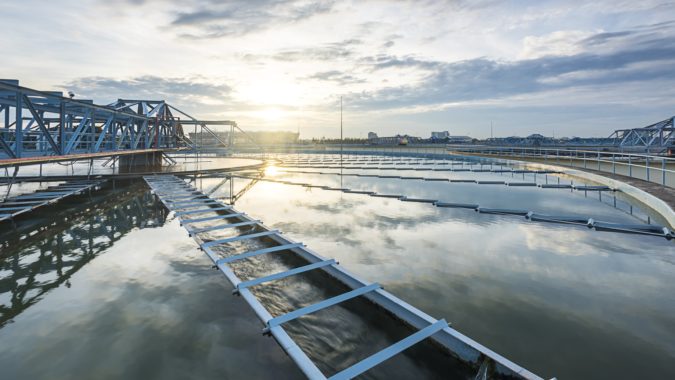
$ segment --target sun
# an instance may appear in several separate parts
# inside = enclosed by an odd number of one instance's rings
[[[270,176],[276,176],[278,173],[279,175],[279,170],[276,166],[272,165],[270,166],[265,167],[265,175]]]
[[[285,115],[284,116],[284,111],[283,111],[278,108],[268,108],[257,112],[257,114],[260,118],[270,122],[279,121],[283,119]]]

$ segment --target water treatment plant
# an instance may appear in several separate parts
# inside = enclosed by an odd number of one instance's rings
[[[212,125],[226,125],[233,137],[236,122],[199,120],[163,101],[123,100],[103,106],[22,87],[15,81],[3,81],[1,111],[7,123],[2,131],[4,199],[0,206],[2,265],[0,273],[0,358],[6,378],[174,377],[295,378],[460,378],[505,379],[596,378],[608,375],[664,378],[671,372],[674,336],[673,241],[673,158],[662,155],[568,149],[433,146],[305,145],[256,145],[255,141],[237,144],[225,134],[202,143]],[[60,358],[54,364],[32,365],[48,355]],[[86,359],[104,349],[106,361]],[[183,130],[192,126],[197,130],[191,140]]]
[[[223,379],[522,380],[675,379],[675,34],[675,2],[658,0],[626,1],[342,0],[200,0],[54,1],[24,0],[0,5],[2,63],[0,73],[0,380],[210,380]]]

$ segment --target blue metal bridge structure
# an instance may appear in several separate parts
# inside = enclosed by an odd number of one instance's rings
[[[235,122],[227,120],[206,121],[196,119],[162,100],[122,99],[107,105],[97,105],[92,100],[68,98],[61,91],[40,91],[20,86],[18,80],[2,79],[0,85],[0,166],[6,166],[63,160],[165,151],[195,148],[184,132],[185,128],[194,127],[218,137],[208,126],[218,125],[238,128]],[[220,141],[224,148],[230,143]]]

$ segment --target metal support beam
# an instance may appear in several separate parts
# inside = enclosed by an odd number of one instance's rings
[[[368,285],[342,294],[325,300],[318,303],[301,308],[269,320],[267,324],[269,329],[300,317],[338,304],[362,295],[382,287],[376,283],[374,284]]]
[[[254,251],[251,251],[240,254],[235,255],[221,259],[216,261],[216,265],[221,265],[244,259],[265,254],[269,253],[276,252],[284,251],[303,246],[303,243],[294,243],[290,244],[286,244],[262,249]]]
[[[198,234],[217,230],[224,229],[236,228],[241,227],[254,225],[258,225],[262,222],[259,220],[254,220],[252,221],[248,221],[236,223],[220,225],[213,226],[195,229],[187,229],[190,235]]]
[[[224,244],[237,241],[245,240],[262,237],[279,234],[279,230],[272,230],[263,232],[256,233],[243,235],[222,239],[206,242],[201,245],[202,248],[208,248],[217,245]]]
[[[198,214],[202,213],[213,212],[232,209],[231,208],[230,206],[224,206],[226,207],[211,208],[201,209],[178,212],[174,215],[179,216],[194,214]]]
[[[181,221],[181,225],[183,225],[203,222],[215,220],[226,219],[238,217],[245,215],[245,213],[231,213],[233,214],[228,214],[218,215],[210,217],[199,218],[195,219],[189,219],[183,220]]]
[[[263,283],[282,279],[302,273],[316,269],[326,266],[336,264],[336,262],[333,258],[328,260],[322,261],[316,263],[310,264],[282,272],[259,278],[241,282],[237,286],[235,291],[239,291],[241,289],[250,287],[258,285]]]
[[[427,338],[448,326],[448,323],[443,319],[441,319],[421,330],[420,330],[387,348],[361,361],[338,373],[330,377],[329,380],[346,380],[351,379],[363,373],[407,349],[417,343]]]

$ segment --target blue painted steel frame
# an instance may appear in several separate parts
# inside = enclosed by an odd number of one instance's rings
[[[267,322],[268,328],[270,328],[290,321],[300,317],[338,304],[351,299],[362,295],[374,290],[381,288],[381,285],[376,283],[359,288],[305,307],[301,308],[280,316],[273,318]]]
[[[62,92],[48,91],[39,91],[19,86],[18,80],[0,80],[0,112],[4,114],[3,123],[5,128],[0,128],[0,157],[19,158],[23,157],[76,154],[123,150],[156,149],[175,148],[180,146],[180,139],[183,135],[181,124],[172,114],[168,105],[162,101],[154,102],[144,101],[147,106],[138,112],[129,107],[117,107],[97,105],[90,100],[73,99],[62,96]]]
[[[119,99],[115,102],[107,105],[97,105],[91,100],[64,97],[61,91],[40,91],[20,86],[18,80],[0,79],[0,132],[0,159],[45,156],[65,156],[78,154],[138,150],[160,150],[195,146],[182,131],[184,126],[198,126],[202,131],[206,131],[217,137],[207,125],[224,125],[239,129],[236,122],[227,120],[198,120],[161,100],[137,100]]]
[[[238,293],[241,289],[250,287],[258,285],[263,283],[282,279],[312,270],[320,268],[326,266],[336,264],[336,261],[333,259],[323,261],[288,270],[283,272],[277,273],[267,276],[246,281],[240,282],[236,287],[235,293]]]
[[[448,323],[443,319],[441,319],[419,331],[388,347],[336,374],[328,378],[331,380],[344,380],[351,379],[361,374],[387,360],[415,344],[420,342],[447,327]]]
[[[275,252],[287,251],[291,249],[296,248],[303,246],[303,243],[294,243],[290,244],[287,244],[271,247],[266,248],[254,251],[251,251],[220,259],[215,262],[217,266],[248,258],[264,254]]]

